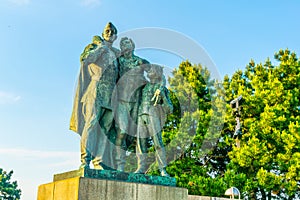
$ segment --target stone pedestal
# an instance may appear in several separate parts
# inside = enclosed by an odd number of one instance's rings
[[[170,186],[175,187],[176,185],[176,179],[172,177],[153,176],[142,174],[129,173],[117,171],[107,170],[84,169],[83,169],[78,169],[80,170],[76,170],[54,175],[53,180],[54,181],[64,180],[65,179],[77,177],[81,177],[98,179],[109,180],[120,181],[129,182],[140,183],[156,185]]]
[[[148,184],[140,183],[128,182],[116,180],[109,180],[96,178],[84,177],[84,171],[77,170],[75,171],[66,173],[59,175],[54,175],[54,181],[51,183],[40,185],[38,189],[38,200],[188,200],[188,193],[187,189],[169,186]]]

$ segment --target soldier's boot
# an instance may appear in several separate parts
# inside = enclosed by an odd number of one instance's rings
[[[133,173],[136,173],[145,174],[147,170],[147,162],[146,164],[147,159],[147,155],[146,153],[142,154],[144,153],[137,153],[137,159],[138,167],[136,171]]]
[[[169,177],[171,176],[167,173],[166,168],[161,168],[163,169],[160,169],[161,176],[168,177]]]
[[[102,165],[102,158],[100,157],[95,157],[92,161],[94,168],[94,169],[99,170],[104,170],[103,166]]]
[[[160,148],[156,150],[156,159],[158,163],[161,176],[165,176],[167,177],[171,176],[167,173],[166,169],[167,165],[166,153],[164,148]]]
[[[104,148],[100,148],[99,150],[98,148],[98,152],[96,156],[93,156],[92,162],[94,167],[94,169],[99,170],[104,170],[104,169],[103,165],[104,166],[102,162],[103,162],[103,157],[105,149]]]
[[[91,168],[89,167],[92,157],[91,159],[91,154],[85,149],[87,148],[81,147],[81,164],[79,168],[80,169],[87,168]]]

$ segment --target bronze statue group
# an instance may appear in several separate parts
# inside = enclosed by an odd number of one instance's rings
[[[167,162],[165,148],[162,139],[162,128],[165,122],[167,114],[171,113],[173,108],[166,85],[166,81],[163,72],[163,68],[159,65],[151,64],[146,60],[139,57],[134,54],[135,45],[132,39],[125,37],[120,39],[120,50],[112,46],[117,37],[117,29],[110,21],[105,27],[101,36],[94,36],[92,43],[86,47],[80,57],[81,65],[70,124],[70,129],[81,135],[81,164],[80,168],[89,168],[91,161],[95,169],[100,170],[107,169],[123,171],[126,161],[127,137],[132,137],[136,138],[136,152],[138,167],[135,173],[145,173],[147,169],[147,142],[150,137],[152,139],[161,176],[169,176],[166,170]],[[143,75],[147,73],[147,78]]]

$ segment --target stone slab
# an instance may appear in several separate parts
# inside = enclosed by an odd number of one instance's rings
[[[112,180],[128,182],[139,183],[155,185],[159,185],[175,187],[176,185],[176,179],[172,177],[153,176],[149,175],[141,174],[129,173],[117,171],[107,170],[84,169],[78,169],[80,170],[76,170],[54,175],[53,180],[53,181],[57,181],[66,179],[70,178],[79,177],[91,178],[107,180]]]
[[[144,184],[138,183],[134,183],[119,181],[106,180],[90,178],[81,177],[77,177],[56,181],[51,183],[40,185],[38,191],[38,200],[188,200],[188,189],[183,188],[155,185]]]
[[[215,197],[203,196],[189,195],[188,196],[188,200],[230,200],[229,198]]]

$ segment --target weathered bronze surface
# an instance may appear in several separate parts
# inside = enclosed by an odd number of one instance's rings
[[[119,172],[121,171],[104,170],[86,169],[82,168],[82,169],[72,171],[59,174],[55,174],[53,178],[53,181],[58,181],[71,178],[78,177],[92,178],[99,179],[111,180],[128,182],[139,183],[157,185],[170,186],[175,187],[176,185],[176,179],[171,177],[153,176],[142,174],[131,173]]]
[[[109,139],[112,132],[110,132],[113,128],[113,115],[111,101],[112,94],[117,82],[118,74],[118,64],[117,59],[119,56],[120,51],[112,46],[113,43],[117,37],[117,30],[112,23],[109,22],[105,27],[102,34],[103,39],[98,36],[93,37],[93,43],[87,46],[81,56],[81,65],[77,88],[73,108],[70,124],[70,129],[81,135],[81,167],[88,167],[92,160],[95,169],[103,169],[103,166],[114,167],[112,151],[113,153],[113,145]]]
[[[87,45],[80,57],[81,66],[70,125],[70,129],[81,135],[81,164],[80,168],[84,169],[86,173],[90,172],[90,162],[92,162],[95,170],[113,170],[124,171],[126,152],[128,144],[129,138],[136,138],[136,152],[138,163],[138,168],[135,172],[136,176],[128,174],[126,180],[131,177],[136,181],[142,179],[153,180],[147,176],[139,175],[146,172],[147,147],[146,143],[151,137],[155,148],[156,158],[162,176],[170,176],[166,171],[167,164],[165,148],[163,143],[161,130],[164,125],[167,116],[172,110],[172,104],[169,97],[169,92],[166,86],[166,80],[163,74],[163,69],[160,65],[151,64],[146,60],[139,57],[134,54],[135,45],[132,39],[125,37],[121,39],[120,44],[121,51],[112,46],[117,37],[117,29],[110,21],[103,30],[102,37],[95,35],[91,44]],[[103,177],[106,173],[108,177],[113,177],[117,172],[112,171],[110,175],[107,171],[99,172],[95,171]],[[147,74],[148,80],[145,78],[144,73]],[[155,178],[155,181],[160,179]]]

